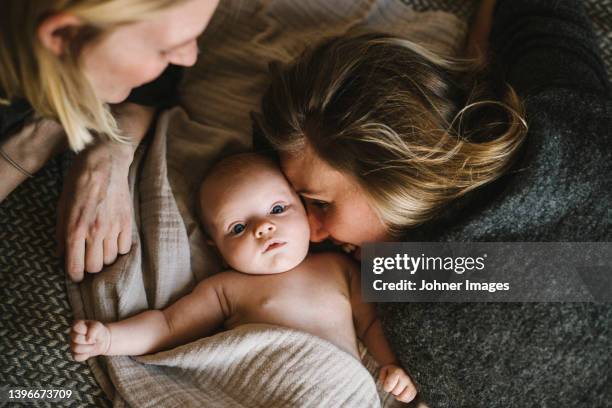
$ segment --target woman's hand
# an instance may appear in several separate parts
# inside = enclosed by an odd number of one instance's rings
[[[82,281],[85,272],[98,273],[103,266],[113,263],[118,255],[129,252],[132,242],[132,202],[128,182],[129,171],[135,148],[146,133],[153,118],[154,109],[127,103],[119,106],[114,110],[120,129],[135,143],[127,144],[109,141],[100,141],[79,154],[65,179],[58,209],[57,237],[59,254],[65,254],[65,265],[67,273],[73,281]]]
[[[113,263],[118,255],[128,253],[131,247],[132,205],[128,182],[129,167],[132,161],[131,146],[124,146],[110,142],[100,142],[81,153],[76,159],[65,179],[58,209],[57,237],[60,255],[65,252],[65,267],[72,281],[82,281],[84,271],[95,273],[100,271],[105,264]]]

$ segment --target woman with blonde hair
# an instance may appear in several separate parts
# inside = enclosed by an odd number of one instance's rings
[[[262,115],[255,115],[256,146],[274,148],[287,178],[303,198],[309,214],[312,242],[327,240],[357,251],[363,243],[398,240],[421,241],[612,241],[612,219],[609,207],[612,200],[612,102],[608,78],[586,15],[579,2],[568,0],[497,0],[483,0],[478,27],[481,45],[489,41],[493,64],[488,70],[470,61],[441,57],[411,42],[385,34],[365,34],[331,39],[308,51],[287,67],[273,66],[271,84],[262,100]],[[612,398],[610,365],[601,359],[612,349],[612,309],[609,305],[575,304],[410,303],[381,305],[383,322],[391,344],[415,381],[425,401],[435,407],[598,406]]]
[[[129,252],[131,244],[132,209],[127,178],[134,151],[150,126],[156,108],[170,104],[178,78],[176,66],[194,65],[198,53],[196,39],[206,26],[219,0],[4,0],[0,4],[0,202],[26,177],[31,177],[50,157],[68,147],[79,154],[65,181],[58,214],[58,242],[61,250],[65,248],[67,272],[73,280],[81,280],[84,271],[97,272],[106,264],[113,263],[118,254]],[[165,70],[164,74],[152,84],[144,85],[156,79]]]

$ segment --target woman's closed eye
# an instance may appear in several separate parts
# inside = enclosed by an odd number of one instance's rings
[[[305,198],[308,204],[318,209],[323,211],[328,209],[331,203],[321,200],[307,198]]]

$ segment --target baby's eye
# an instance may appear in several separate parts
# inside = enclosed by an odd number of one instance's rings
[[[275,204],[271,211],[271,214],[280,214],[284,212],[286,208],[285,206],[278,204],[276,206]]]
[[[240,223],[235,225],[234,225],[231,230],[232,234],[237,235],[238,235],[244,231],[245,227],[245,225]]]

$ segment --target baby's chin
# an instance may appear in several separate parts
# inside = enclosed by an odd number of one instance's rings
[[[304,248],[283,248],[275,253],[267,254],[263,254],[248,265],[244,265],[242,268],[238,267],[233,267],[238,271],[249,274],[258,275],[267,275],[283,273],[291,270],[298,266],[306,258],[308,251],[308,245],[303,245]]]

